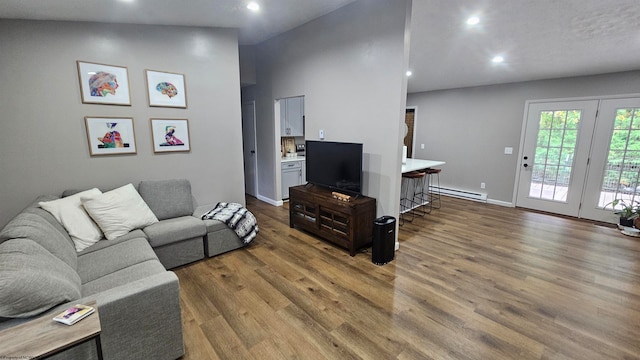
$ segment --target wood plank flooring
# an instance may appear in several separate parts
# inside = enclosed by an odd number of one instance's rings
[[[380,267],[372,264],[370,248],[351,258],[346,251],[296,229],[288,228],[288,207],[274,207],[250,197],[247,206],[257,217],[261,232],[251,246],[174,270],[180,279],[184,337],[187,360],[214,359],[640,359],[640,239],[622,235],[611,226],[546,214],[444,197],[442,208],[401,227],[399,233],[400,249],[391,263]]]

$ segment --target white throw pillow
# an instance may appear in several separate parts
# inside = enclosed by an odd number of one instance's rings
[[[120,236],[127,234],[131,230],[145,227],[159,221],[144,201],[132,184],[129,184],[104,193],[94,198],[83,201],[83,205],[87,212],[99,226],[104,233],[107,239],[112,240]]]
[[[95,188],[63,198],[46,202],[39,202],[39,206],[53,215],[57,221],[61,223],[67,231],[74,243],[77,252],[81,251],[103,238],[102,232],[98,226],[89,216],[82,205],[82,201],[91,199],[102,194],[99,189]]]

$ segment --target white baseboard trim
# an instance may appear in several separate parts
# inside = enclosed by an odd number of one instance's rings
[[[502,206],[507,207],[515,207],[515,205],[511,202],[504,201],[492,199],[487,199],[487,203],[490,204]]]
[[[282,200],[278,201],[272,199],[258,194],[257,197],[258,200],[268,203],[274,206],[283,206],[283,202]]]

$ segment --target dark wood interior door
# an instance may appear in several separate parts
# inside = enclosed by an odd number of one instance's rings
[[[413,141],[414,127],[415,109],[406,109],[405,118],[405,128],[404,145],[407,146],[407,157],[412,158]]]

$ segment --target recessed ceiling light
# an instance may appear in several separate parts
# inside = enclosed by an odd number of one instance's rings
[[[468,18],[466,22],[469,25],[477,25],[480,21],[480,20],[478,16],[472,16]]]
[[[247,4],[247,8],[252,11],[256,12],[260,10],[260,5],[256,2],[251,2]]]
[[[501,63],[505,61],[503,60],[505,60],[503,56],[499,55],[495,56],[494,56],[491,61],[494,63]]]
[[[406,70],[406,76],[408,76],[408,77],[412,75],[412,71],[408,70],[407,72]]]

